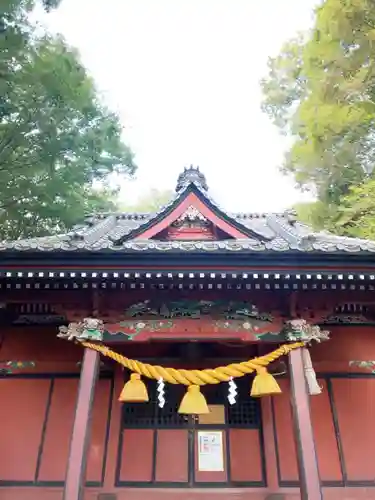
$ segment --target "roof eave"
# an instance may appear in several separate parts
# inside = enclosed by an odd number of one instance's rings
[[[197,266],[218,267],[222,268],[239,267],[244,268],[253,267],[271,266],[295,269],[302,269],[307,266],[316,266],[322,269],[334,267],[338,269],[347,271],[352,268],[375,268],[374,254],[369,252],[358,252],[354,253],[342,252],[329,253],[316,251],[312,252],[291,251],[279,252],[275,251],[259,252],[233,252],[229,251],[215,252],[183,252],[179,251],[157,252],[148,250],[142,251],[132,251],[120,252],[111,250],[89,251],[83,249],[78,251],[18,251],[0,252],[0,266],[26,267],[71,266],[75,267],[84,266],[113,267],[142,266],[151,268],[155,266],[174,267],[182,267],[187,268]]]

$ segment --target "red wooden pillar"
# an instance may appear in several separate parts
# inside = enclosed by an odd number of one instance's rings
[[[291,388],[291,402],[297,453],[301,500],[323,500],[315,445],[313,431],[310,409],[309,395],[303,367],[302,349],[297,349],[290,352],[289,357]]]
[[[85,349],[82,363],[79,387],[69,454],[63,498],[63,500],[83,500],[88,450],[90,435],[91,420],[96,383],[99,371],[99,353],[90,349]]]

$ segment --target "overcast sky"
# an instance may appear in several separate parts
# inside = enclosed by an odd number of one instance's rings
[[[199,165],[206,177],[213,194],[220,204],[232,211],[268,211],[281,210],[302,199],[302,195],[293,187],[293,183],[278,172],[287,144],[260,109],[261,97],[259,81],[265,74],[268,57],[277,54],[283,42],[297,32],[310,26],[316,0],[63,0],[60,9],[42,18],[49,29],[63,33],[69,43],[79,49],[82,59],[110,107],[118,112],[125,128],[124,137],[135,153],[139,168],[136,181],[124,183],[122,195],[124,201],[131,201],[152,187],[163,189],[174,188],[179,171],[190,164]]]

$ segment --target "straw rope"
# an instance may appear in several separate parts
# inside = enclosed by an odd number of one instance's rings
[[[177,369],[144,363],[139,361],[130,359],[120,354],[113,351],[104,345],[83,341],[78,341],[82,346],[96,351],[107,357],[112,359],[133,372],[148,378],[157,380],[162,379],[166,382],[173,384],[196,385],[217,384],[223,382],[227,382],[231,379],[241,377],[251,373],[262,367],[265,367],[282,356],[287,354],[293,350],[304,346],[304,342],[298,342],[291,344],[285,344],[272,352],[262,356],[246,361],[212,369],[195,370]]]

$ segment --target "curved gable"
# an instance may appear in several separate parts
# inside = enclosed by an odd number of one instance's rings
[[[250,238],[262,241],[268,241],[264,236],[255,232],[239,222],[219,208],[195,183],[191,183],[182,190],[171,203],[163,208],[152,217],[132,231],[115,241],[116,244],[121,244],[128,240],[147,240],[155,238],[159,235],[163,235],[163,240],[168,233],[168,229],[182,217],[189,216],[189,212],[195,211],[198,218],[204,219],[212,227],[211,238],[208,238],[202,231],[202,239],[247,239]],[[196,238],[193,239],[199,239],[199,232]]]

